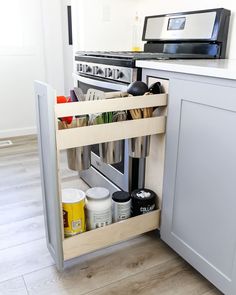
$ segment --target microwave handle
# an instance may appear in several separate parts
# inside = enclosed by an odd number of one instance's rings
[[[105,88],[110,90],[126,92],[128,86],[116,83],[108,82],[97,80],[93,78],[89,78],[81,76],[77,74],[73,74],[74,79],[75,79],[78,81],[92,86],[96,86],[101,88]]]

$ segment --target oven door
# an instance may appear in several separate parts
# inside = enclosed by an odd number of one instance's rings
[[[119,163],[111,165],[102,162],[99,156],[99,150],[98,145],[93,145],[92,148],[91,161],[92,167],[87,170],[81,172],[80,177],[86,181],[90,186],[100,186],[102,185],[108,187],[110,191],[114,191],[118,189],[129,191],[131,188],[132,161],[128,154],[128,143],[125,139],[122,161]],[[116,82],[106,81],[102,79],[93,77],[87,77],[77,74],[73,74],[74,78],[74,86],[82,89],[83,93],[87,93],[88,88],[93,88],[107,92],[116,91],[127,91],[127,85]],[[115,185],[114,189],[110,186],[114,184]]]

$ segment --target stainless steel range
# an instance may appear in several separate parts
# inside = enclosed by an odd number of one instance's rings
[[[146,16],[143,31],[143,41],[146,41],[143,52],[93,52],[85,51],[75,53],[75,65],[74,80],[75,86],[80,87],[85,94],[89,88],[94,88],[105,91],[126,91],[128,85],[133,81],[140,80],[141,76],[141,69],[135,67],[135,61],[139,59],[210,59],[225,58],[230,15],[230,10],[223,9],[216,9],[186,12],[154,16]],[[118,164],[110,165],[103,163],[99,157],[98,146],[92,146],[92,167],[82,172],[81,176],[90,186],[100,185],[108,187],[111,191],[122,189],[128,191],[138,187],[142,187],[144,183],[145,159],[131,159],[128,155],[128,151],[127,142],[125,142],[122,161]]]

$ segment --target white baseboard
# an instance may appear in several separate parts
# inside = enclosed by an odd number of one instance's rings
[[[36,128],[34,125],[33,127],[29,127],[23,128],[14,129],[0,130],[0,138],[7,138],[20,136],[36,134],[37,133]]]

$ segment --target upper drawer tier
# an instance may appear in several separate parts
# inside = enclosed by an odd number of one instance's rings
[[[129,120],[104,124],[81,127],[58,130],[57,128],[57,142],[59,150],[80,146],[100,143],[141,136],[156,134],[165,132],[165,124],[166,120],[165,116],[159,116],[133,120]],[[127,97],[107,99],[102,100],[88,101],[74,102],[66,104],[55,104],[55,114],[56,118],[97,113],[102,112],[107,112],[145,108],[152,107],[167,106],[167,94],[156,94],[154,95],[148,95],[132,97]]]

